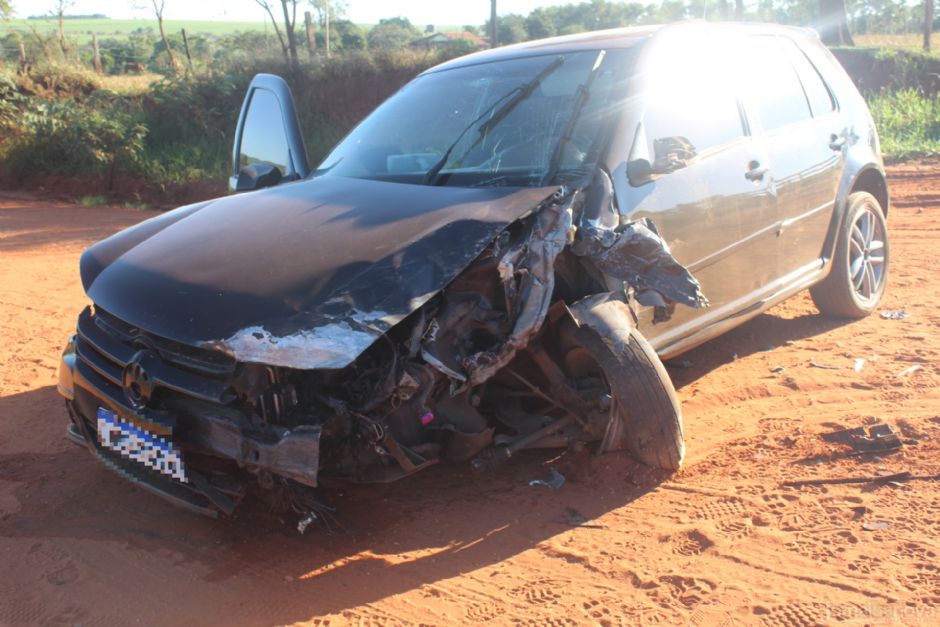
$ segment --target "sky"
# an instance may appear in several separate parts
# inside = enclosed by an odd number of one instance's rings
[[[450,25],[481,25],[489,18],[490,0],[397,0],[393,3],[386,0],[347,0],[347,17],[356,23],[373,24],[384,18],[399,16],[407,17],[413,24],[420,26],[431,24]],[[200,20],[264,21],[265,12],[252,0],[166,0],[165,19]],[[113,18],[151,18],[150,0],[76,0],[67,14],[88,14],[101,13]],[[517,13],[525,15],[536,7],[566,4],[573,0],[498,0],[498,14]],[[12,0],[17,18],[51,13],[56,2],[50,0]]]

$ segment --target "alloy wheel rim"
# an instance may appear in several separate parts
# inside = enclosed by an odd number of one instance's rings
[[[886,260],[885,234],[882,222],[878,220],[873,213],[879,209],[866,204],[853,223],[850,234],[848,262],[850,279],[856,295],[863,303],[868,304],[877,299],[883,286],[885,276]]]

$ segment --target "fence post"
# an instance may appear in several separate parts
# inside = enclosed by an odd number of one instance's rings
[[[305,23],[307,44],[308,52],[311,58],[313,57],[316,46],[316,41],[312,21],[312,16],[310,11],[305,11],[304,16]]]
[[[330,19],[330,7],[328,2],[326,6],[325,19],[325,40],[326,56],[329,57],[331,56],[331,41],[330,32],[331,28]]]
[[[923,49],[928,52],[931,50],[931,36],[934,17],[934,0],[924,0],[925,15],[923,37]]]
[[[184,45],[184,49],[187,59],[189,69],[193,72],[193,66],[189,48],[188,41],[185,29],[181,29],[181,32]]]
[[[19,66],[21,72],[25,71],[27,66],[27,59],[26,55],[25,46],[22,40],[19,44]]]
[[[93,59],[94,69],[97,74],[102,74],[102,68],[98,43],[97,34],[93,33],[92,37]]]

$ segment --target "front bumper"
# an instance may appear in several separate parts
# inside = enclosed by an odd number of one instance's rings
[[[299,427],[292,430],[272,427],[267,433],[257,433],[244,427],[244,417],[239,418],[232,409],[189,397],[170,390],[156,407],[133,408],[117,384],[121,379],[120,347],[113,343],[106,344],[103,350],[97,341],[110,339],[92,337],[96,332],[85,311],[79,321],[79,334],[70,339],[60,361],[57,388],[66,401],[70,422],[66,433],[71,440],[86,447],[109,468],[142,488],[189,510],[214,517],[220,513],[231,514],[255,476],[264,471],[310,486],[316,486],[319,461],[320,428],[312,426]],[[103,446],[98,440],[96,416],[99,406],[108,409],[127,422],[172,441],[181,449],[189,478],[189,483],[179,482]],[[174,376],[172,365],[167,365],[153,373],[157,380]]]

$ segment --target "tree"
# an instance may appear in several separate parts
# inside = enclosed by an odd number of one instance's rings
[[[361,27],[349,20],[342,19],[340,20],[331,21],[331,27],[338,37],[333,39],[338,39],[343,49],[350,50],[354,49],[361,50],[366,48],[367,42],[365,31]]]
[[[310,0],[310,4],[316,17],[316,20],[321,27],[325,27],[327,18],[329,16],[330,21],[337,21],[345,17],[348,4],[345,0]]]
[[[853,46],[854,42],[848,28],[848,23],[845,0],[818,0],[819,8],[819,22],[817,30],[823,42],[828,45],[844,45]]]
[[[383,19],[367,33],[369,47],[375,49],[394,49],[406,46],[412,41],[420,37],[421,33],[410,22],[407,18],[398,17]]]
[[[174,69],[178,67],[177,62],[174,56],[168,39],[165,32],[163,19],[165,4],[165,0],[151,0],[154,12],[157,19],[161,38],[168,57],[169,66]]]
[[[496,40],[498,45],[511,44],[527,40],[528,36],[526,19],[522,16],[518,14],[508,14],[499,17],[497,20],[496,33]],[[486,32],[493,32],[491,22],[487,21],[485,27]]]
[[[0,19],[5,19],[11,17],[13,13],[11,5],[9,0],[0,0]]]
[[[269,0],[254,0],[257,4],[265,10],[270,19],[282,49],[286,62],[294,68],[298,67],[299,61],[297,51],[295,31],[296,15],[298,0],[280,0],[283,16],[284,33],[280,30],[277,19],[274,14],[274,8]]]
[[[55,12],[58,22],[58,39],[60,48],[64,56],[68,53],[69,47],[64,35],[64,15],[66,11],[74,5],[74,0],[56,0],[55,5]]]

